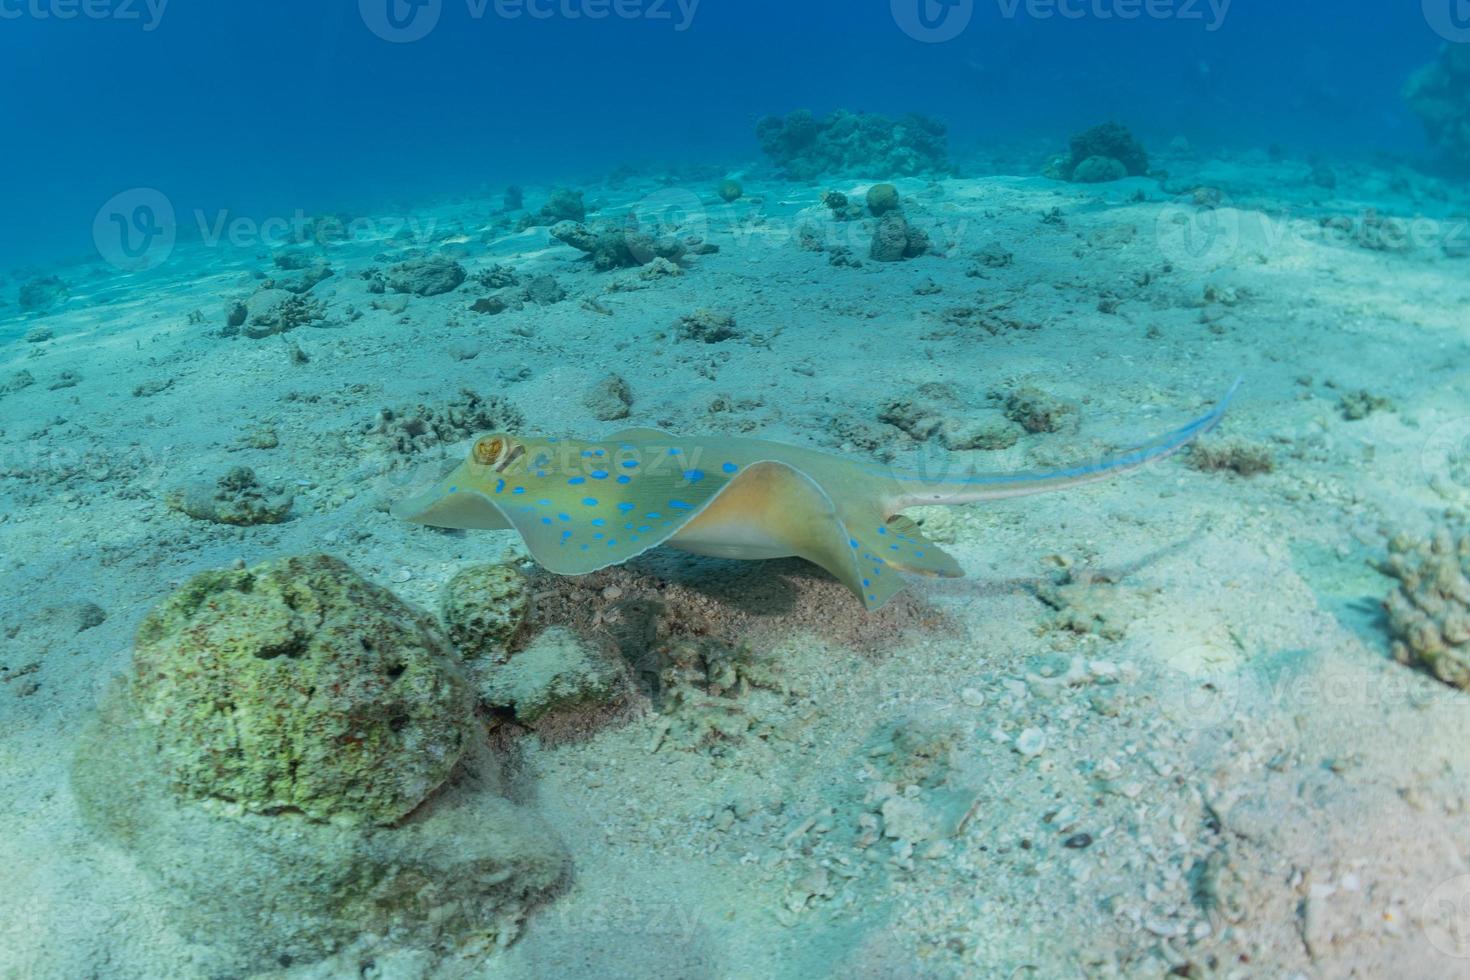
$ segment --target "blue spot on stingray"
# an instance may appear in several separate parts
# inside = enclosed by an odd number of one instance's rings
[[[552,503],[552,501],[548,499],[540,499],[536,502],[542,506],[550,506]]]
[[[594,471],[590,474],[593,479],[600,480],[606,479],[609,475],[607,471],[598,469]]]
[[[609,547],[613,546],[617,544],[617,539],[609,539],[607,543]]]
[[[887,535],[887,528],[882,526],[877,528],[877,533],[881,535]]]
[[[570,485],[580,485],[586,482],[585,478],[581,476],[569,478],[567,482]]]
[[[547,517],[542,517],[541,522],[545,525],[550,525],[553,521]]]
[[[574,534],[571,530],[563,530],[561,537],[564,542]]]
[[[730,474],[737,472],[739,468],[735,463],[727,462],[722,465],[723,472]]]
[[[638,467],[639,461],[634,460],[623,461],[622,466],[625,468],[632,469]]]
[[[605,536],[605,534],[598,532],[593,535],[594,540],[602,540]]]
[[[661,514],[657,512],[649,512],[644,516],[651,520],[657,520],[661,519]]]
[[[618,506],[619,511],[625,513],[632,511],[635,507],[635,505],[629,502],[620,502]]]
[[[669,501],[669,507],[678,510],[687,510],[692,509],[692,505],[678,499]]]
[[[671,448],[667,451],[669,456],[676,456],[681,454],[681,450],[678,448]]]
[[[850,539],[849,545],[853,549],[857,549],[859,546],[859,542],[855,539]]]
[[[630,522],[626,522],[623,526],[625,530],[634,530],[634,525]]]
[[[697,469],[691,469],[684,472],[684,479],[691,483],[697,483],[701,481],[705,478],[705,473]]]
[[[642,525],[637,528],[638,533],[649,533],[652,531],[652,527],[648,525]]]
[[[591,547],[585,543],[580,546],[582,551],[587,551]]]
[[[513,494],[523,494],[526,492],[524,487],[518,486],[512,489]]]
[[[563,522],[570,522],[571,520],[570,515],[563,513],[559,513],[556,517]]]
[[[592,526],[598,527],[602,527],[606,525],[606,521],[600,518],[596,518],[591,521]]]
[[[596,498],[588,497],[583,499],[582,503],[586,506],[590,507],[594,507],[598,506],[598,501]]]
[[[537,470],[535,475],[539,478],[544,478],[548,476],[548,473],[544,470]]]
[[[458,486],[451,486],[447,492],[451,494],[458,492]],[[497,491],[498,493],[498,488]]]
[[[554,444],[560,442],[560,437],[548,437],[546,442]]]
[[[500,478],[497,482],[494,492],[497,494],[501,493],[506,485],[504,480]],[[457,487],[452,487],[450,491],[452,493],[457,491]]]
[[[876,602],[878,598],[874,595],[869,595],[868,600],[872,602]]]
[[[616,478],[616,482],[620,484],[627,484],[631,482],[631,477],[624,475],[620,475]]]
[[[896,551],[900,551],[900,546],[896,544],[890,546],[890,550]]]
[[[871,586],[871,579],[864,579],[861,584],[866,588]]]
[[[915,557],[922,558],[926,552],[921,551],[915,551]]]
[[[593,452],[590,450],[583,450],[580,455],[584,458],[589,458],[593,456]]]

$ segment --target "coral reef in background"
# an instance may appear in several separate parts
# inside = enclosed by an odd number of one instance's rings
[[[947,127],[942,122],[919,115],[909,115],[897,120],[878,115],[837,110],[829,117],[819,120],[808,110],[798,110],[786,116],[768,116],[757,124],[757,137],[765,154],[791,179],[808,180],[824,174],[861,173],[896,177],[948,171]]]
[[[532,810],[508,801],[498,762],[473,711],[473,693],[436,621],[327,555],[285,558],[246,570],[201,574],[150,614],[139,630],[131,679],[114,687],[80,741],[71,779],[85,819],[150,873],[171,925],[215,959],[202,973],[233,976],[319,960],[349,946],[369,951],[378,943],[483,956],[515,939],[523,917],[567,874],[567,853]]]
[[[1147,151],[1128,129],[1119,124],[1110,122],[1087,130],[1072,137],[1069,155],[1056,158],[1046,168],[1045,175],[1054,179],[1083,183],[1098,183],[1122,179],[1129,176],[1143,176],[1148,172],[1149,160]]]
[[[1390,542],[1388,559],[1377,567],[1400,583],[1384,603],[1394,641],[1393,652],[1400,662],[1424,667],[1446,683],[1462,689],[1470,689],[1470,529],[1445,523],[1436,528],[1429,540],[1415,540],[1402,534]]]
[[[1430,142],[1437,147],[1448,162],[1460,168],[1470,168],[1470,48],[1462,44],[1450,44],[1443,48],[1437,60],[1418,70],[1405,85],[1404,97],[1410,109],[1420,118]]]

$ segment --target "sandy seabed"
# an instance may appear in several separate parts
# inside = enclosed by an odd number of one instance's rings
[[[873,220],[835,222],[819,197],[830,186],[861,200],[867,181],[806,185],[746,177],[744,198],[725,204],[709,180],[588,186],[594,220],[672,215],[719,252],[686,258],[680,276],[601,271],[545,233],[491,227],[498,200],[463,199],[369,220],[378,235],[297,250],[328,260],[335,274],[312,289],[325,318],[274,337],[221,337],[227,306],[275,275],[271,243],[180,243],[161,268],[129,275],[100,263],[57,270],[71,296],[44,315],[1,308],[0,382],[25,370],[35,382],[0,396],[0,580],[5,598],[0,653],[0,977],[210,976],[210,953],[173,933],[143,873],[80,822],[67,775],[78,733],[109,681],[128,667],[132,633],[146,611],[197,571],[323,550],[425,607],[457,568],[517,553],[509,533],[442,534],[392,520],[383,506],[464,452],[465,443],[396,448],[372,433],[382,408],[444,405],[466,388],[512,401],[535,432],[599,435],[623,424],[753,434],[906,464],[928,451],[881,417],[898,400],[945,418],[999,417],[1006,394],[1030,386],[1069,407],[1057,432],[1025,433],[1012,448],[963,454],[983,470],[1029,469],[1097,455],[1183,424],[1242,376],[1244,387],[1212,445],[1243,446],[1274,465],[1250,476],[1173,460],[1119,480],[1055,495],[920,515],[968,577],[921,581],[875,616],[830,581],[786,563],[706,570],[684,582],[662,563],[611,574],[609,590],[660,579],[717,623],[748,620],[785,687],[744,693],[745,734],[697,749],[666,744],[666,720],[644,703],[568,737],[510,739],[518,781],[571,850],[574,874],[510,948],[490,955],[369,948],[278,970],[279,976],[654,977],[1470,976],[1470,947],[1455,905],[1470,889],[1468,696],[1392,660],[1380,603],[1394,584],[1371,567],[1395,532],[1424,535],[1437,515],[1469,505],[1470,397],[1466,201],[1436,179],[1385,165],[1341,165],[1336,190],[1310,184],[1306,165],[1259,156],[1164,161],[1173,177],[1084,187],[1013,176],[900,181],[909,219],[930,232],[937,254],[891,264],[868,259]],[[165,506],[167,491],[244,464],[296,494],[288,522],[246,529],[199,522]],[[472,280],[442,296],[376,294],[362,272],[424,253],[457,259]],[[495,264],[556,279],[566,298],[487,316],[470,308],[490,291],[472,278]],[[940,745],[947,797],[893,791],[892,770],[913,746]],[[596,422],[583,398],[616,373],[633,392],[627,423]],[[732,313],[738,334],[715,344],[680,338],[676,322],[702,308]],[[882,829],[947,815],[949,826],[894,838]],[[767,600],[742,604],[743,582]]]

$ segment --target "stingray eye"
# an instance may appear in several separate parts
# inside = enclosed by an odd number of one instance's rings
[[[476,463],[486,466],[493,466],[499,461],[506,451],[506,441],[498,436],[487,436],[477,441],[472,451],[472,458]]]

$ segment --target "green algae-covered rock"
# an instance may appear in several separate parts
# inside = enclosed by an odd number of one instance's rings
[[[446,586],[442,601],[442,612],[450,638],[465,658],[485,657],[503,659],[525,620],[530,598],[529,586],[525,575],[514,564],[472,565],[455,574]]]
[[[896,187],[890,183],[881,183],[872,186],[867,192],[866,201],[868,209],[873,216],[880,217],[889,212],[898,210],[901,205],[899,193]]]
[[[1078,183],[1105,183],[1125,179],[1128,175],[1128,170],[1122,162],[1114,158],[1095,154],[1085,159],[1074,168],[1071,179]]]
[[[276,560],[250,569],[200,574],[148,615],[138,630],[130,693],[143,720],[152,728],[165,775],[183,794],[230,801],[253,813],[298,810],[309,818],[345,823],[391,824],[408,814],[446,779],[460,757],[473,726],[471,688],[450,658],[446,641],[432,618],[358,575],[337,558],[317,555]]]

